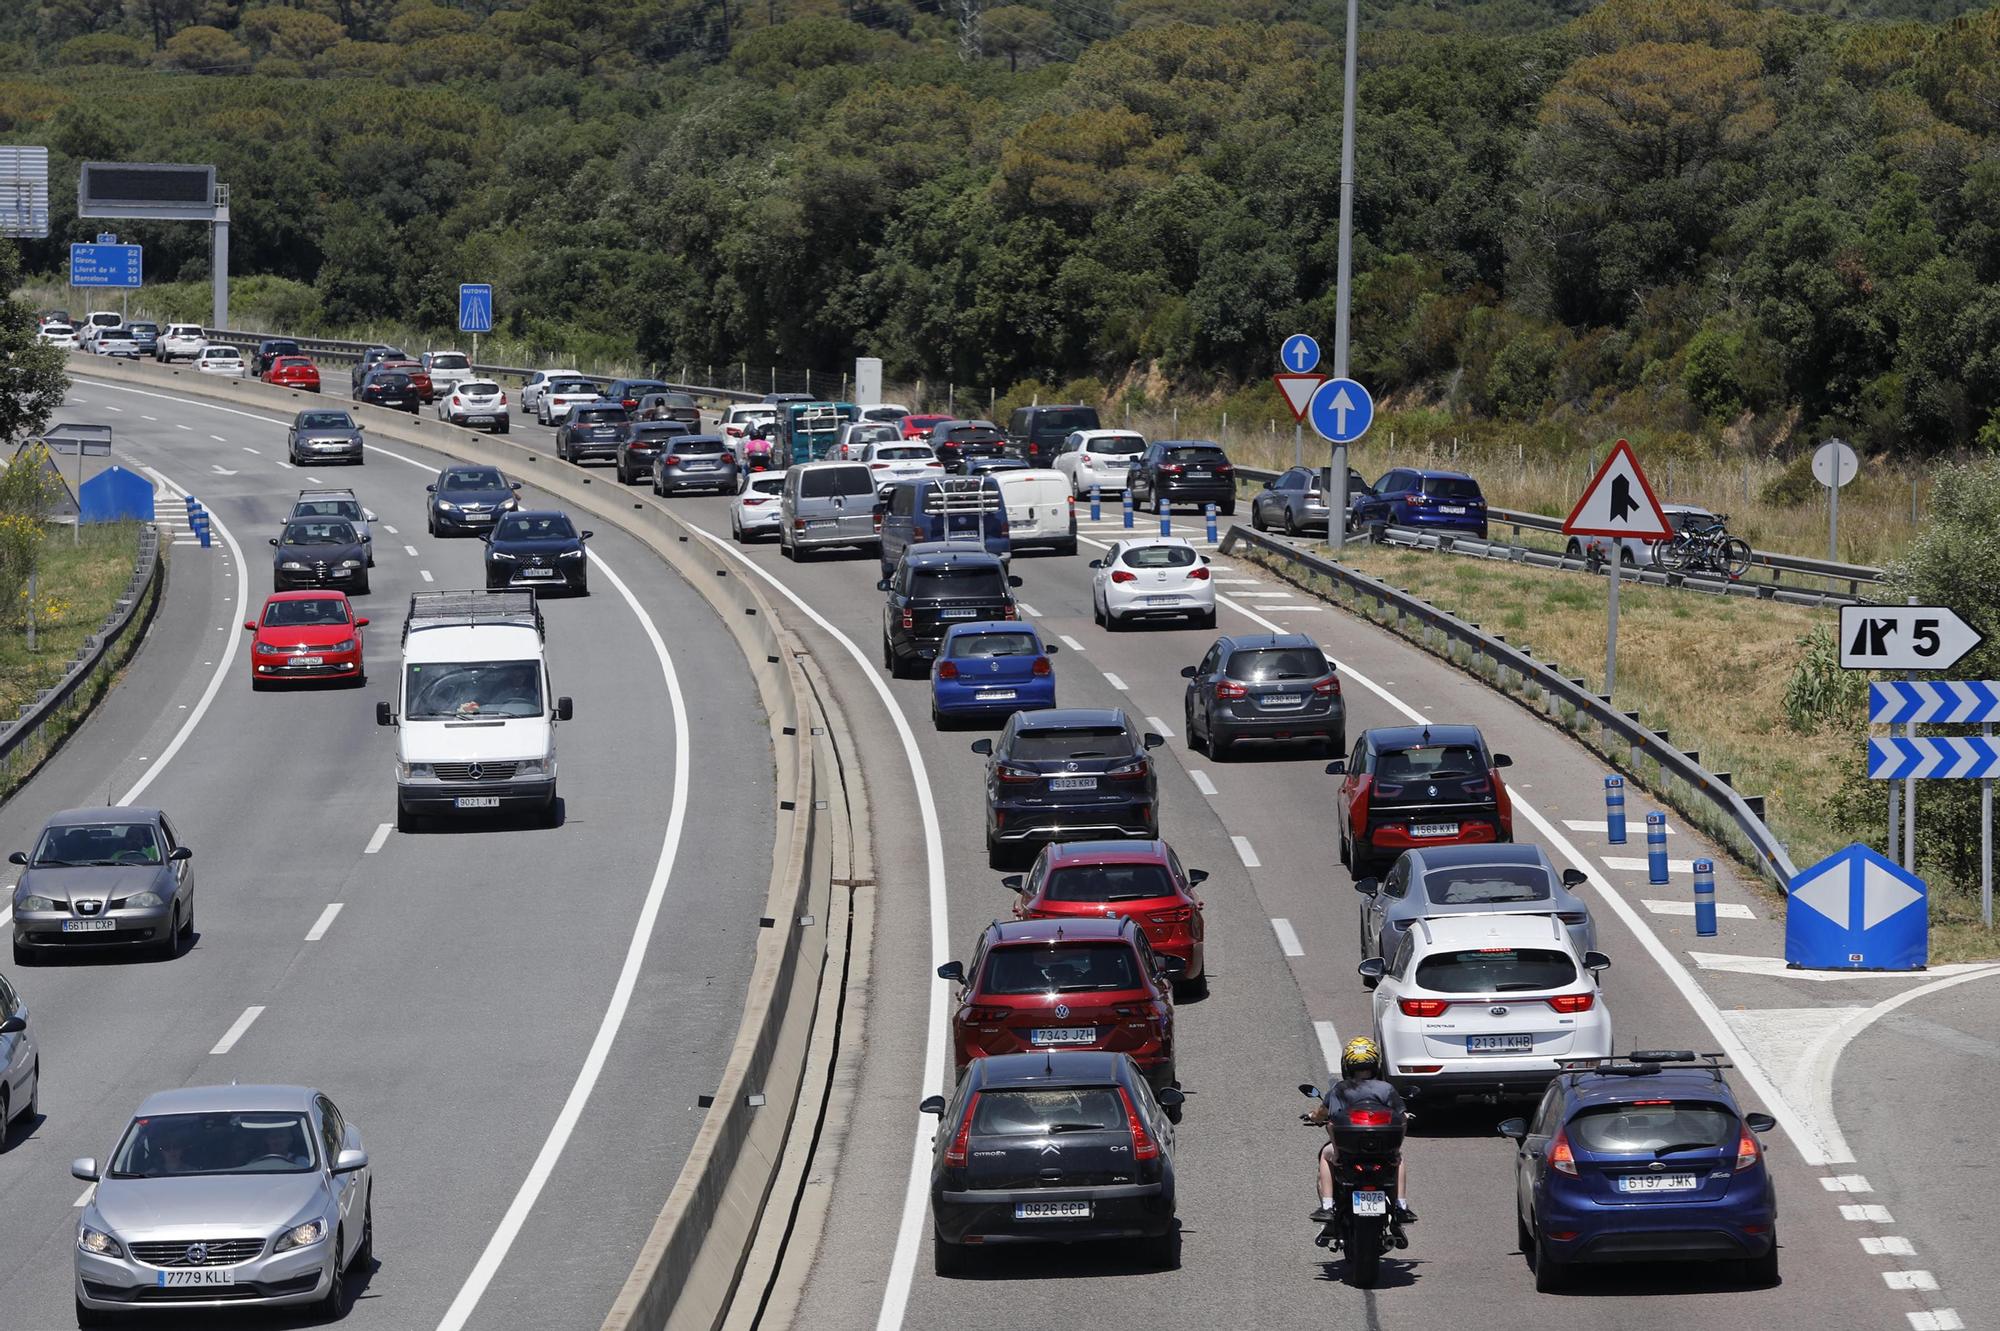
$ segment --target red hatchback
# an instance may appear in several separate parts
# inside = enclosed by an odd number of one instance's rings
[[[1085,1049],[1129,1054],[1154,1088],[1176,1085],[1171,978],[1182,969],[1180,958],[1157,956],[1140,929],[1131,919],[1099,915],[1092,917],[993,922],[983,933],[968,968],[955,960],[939,967],[938,975],[959,985],[952,1035],[956,1067],[961,1074],[973,1059],[991,1055],[1061,1049]]]
[[[1028,874],[1003,877],[1002,884],[1018,894],[1013,913],[1019,919],[1130,918],[1140,927],[1155,952],[1180,959],[1182,970],[1175,978],[1177,993],[1189,997],[1206,992],[1204,907],[1193,888],[1209,876],[1203,870],[1184,870],[1172,848],[1164,841],[1084,841],[1045,845]]]
[[[268,598],[258,619],[243,626],[254,634],[250,655],[252,689],[262,690],[277,682],[343,679],[358,688],[366,682],[361,630],[370,621],[355,617],[346,594],[336,591],[305,590],[275,593]]]
[[[317,393],[321,387],[319,371],[309,358],[301,356],[280,356],[275,358],[261,377],[266,383]]]
[[[901,436],[907,440],[927,440],[931,431],[936,425],[957,418],[946,414],[916,414],[903,417],[900,422]]]

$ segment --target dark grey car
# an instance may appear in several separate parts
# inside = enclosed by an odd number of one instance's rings
[[[288,457],[295,467],[323,461],[347,461],[359,465],[365,461],[363,429],[346,410],[328,409],[308,409],[297,412],[289,428],[286,442]]]
[[[1252,498],[1250,515],[1253,528],[1261,532],[1275,526],[1289,535],[1297,535],[1308,529],[1327,530],[1328,510],[1324,487],[1330,468],[1294,467],[1278,475]],[[1347,502],[1350,514],[1358,498],[1370,490],[1359,473],[1349,469]]]
[[[370,586],[367,568],[368,549],[352,523],[342,519],[317,518],[288,520],[281,536],[270,539],[273,550],[273,590],[278,592],[302,589],[327,588],[365,595]]]
[[[691,490],[707,490],[723,494],[734,494],[739,486],[740,470],[735,454],[722,436],[696,434],[671,440],[654,459],[652,487],[655,494],[666,495]]]
[[[998,739],[981,739],[970,745],[973,752],[987,757],[986,844],[989,866],[1001,869],[1020,852],[1025,862],[1049,842],[1112,837],[1154,839],[1159,836],[1157,776],[1149,751],[1165,742],[1160,734],[1140,730],[1121,709],[1057,708],[1011,715]]]
[[[1204,748],[1220,761],[1238,740],[1322,740],[1336,756],[1346,753],[1345,706],[1335,668],[1312,639],[1300,634],[1262,634],[1219,637],[1198,665],[1182,668],[1181,675],[1188,680],[1184,696],[1184,714],[1189,747]]]
[[[1583,872],[1573,869],[1558,872],[1541,846],[1530,844],[1440,846],[1405,850],[1382,879],[1362,878],[1355,885],[1360,895],[1360,942],[1362,959],[1394,957],[1408,930],[1417,920],[1451,915],[1515,913],[1554,915],[1563,923],[1579,956],[1597,949],[1596,931],[1587,904],[1572,891],[1587,881]]]
[[[144,808],[100,807],[68,810],[49,818],[32,853],[13,852],[8,862],[24,867],[13,891],[14,960],[25,966],[67,947],[127,947],[147,950],[165,958],[175,956],[194,936],[193,886],[188,867],[192,852],[180,842],[162,811]]]

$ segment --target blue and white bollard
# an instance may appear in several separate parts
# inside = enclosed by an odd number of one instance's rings
[[[1713,861],[1704,858],[1693,861],[1693,882],[1696,930],[1698,937],[1712,937],[1717,935],[1717,921]]]
[[[1622,777],[1610,774],[1604,780],[1607,820],[1607,839],[1610,844],[1622,845],[1627,843],[1624,786]]]
[[[198,511],[191,524],[191,528],[197,537],[202,548],[211,548],[211,529],[208,516],[204,510]]]
[[[1132,529],[1134,525],[1134,503],[1131,490],[1129,488],[1123,493],[1122,514],[1122,524],[1125,529]]]
[[[1658,812],[1649,812],[1646,817],[1647,859],[1648,857],[1649,884],[1665,884],[1669,882],[1666,842],[1666,814]]]
[[[1090,488],[1090,520],[1094,523],[1101,521],[1101,498],[1100,487],[1094,483]]]
[[[1213,503],[1207,503],[1205,507],[1205,523],[1206,541],[1211,545],[1216,543],[1218,538],[1217,523],[1217,506]]]
[[[1164,537],[1172,534],[1170,513],[1162,512],[1159,516],[1159,534]]]

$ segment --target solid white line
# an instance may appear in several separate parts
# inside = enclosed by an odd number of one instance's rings
[[[1292,591],[1255,591],[1232,593],[1238,597],[1249,598],[1283,599],[1295,597],[1297,593]]]
[[[1647,872],[1650,864],[1646,858],[1611,856],[1605,856],[1601,858],[1605,866],[1613,871],[1624,872]],[[1670,858],[1666,861],[1669,874],[1691,874],[1693,863],[1692,859],[1674,859]]]
[[[1235,578],[1225,578],[1217,577],[1212,580],[1219,585],[1246,586],[1257,586],[1261,583],[1257,579]]]
[[[322,940],[342,909],[344,903],[334,902],[327,906],[305,937],[305,941],[312,942]]]
[[[1874,1191],[1865,1176],[1857,1175],[1824,1176],[1819,1181],[1828,1192],[1867,1193]]]
[[[83,1191],[73,1203],[73,1208],[80,1208],[88,1204],[94,1196],[97,1184],[91,1182]]]
[[[406,544],[405,547],[406,552],[409,556],[416,557],[419,553],[415,546]]]
[[[1105,679],[1111,686],[1120,691],[1128,691],[1125,682],[1118,676],[1109,672],[1103,672]]]
[[[1175,738],[1175,733],[1164,721],[1157,717],[1148,715],[1145,719],[1155,732],[1167,739]]]
[[[1031,618],[1041,618],[1041,612],[1034,607],[1024,602],[1018,602],[1017,605],[1019,610],[1027,615]]]
[[[1187,773],[1191,781],[1201,793],[1207,796],[1214,796],[1218,794],[1217,789],[1205,772],[1198,769],[1188,769]]]
[[[1684,917],[1692,917],[1695,913],[1695,903],[1691,900],[1664,900],[1642,899],[1641,904],[1654,914]],[[1747,906],[1736,903],[1717,901],[1715,907],[1717,917],[1744,920],[1753,920],[1757,917]]]
[[[1261,868],[1261,863],[1247,838],[1239,835],[1232,835],[1231,841],[1245,868]]]
[[[423,581],[427,583],[434,582],[434,578],[431,572],[427,570],[419,570]]]
[[[376,826],[364,850],[363,854],[374,854],[379,852],[393,829],[393,823],[384,822]]]
[[[226,1055],[248,1030],[265,1009],[261,1004],[247,1007],[218,1042],[209,1051],[212,1056]]]
[[[1059,635],[1060,642],[1070,650],[1077,652],[1085,652],[1085,648],[1079,641],[1068,635]]]
[[[618,591],[639,621],[663,672],[672,716],[674,739],[672,794],[661,850],[607,1008],[573,1085],[541,1149],[495,1231],[438,1326],[439,1331],[458,1331],[466,1324],[507,1255],[552,1174],[597,1083],[628,1010],[676,860],[685,823],[689,788],[690,749],[688,710],[674,663],[654,622],[628,586],[594,551],[588,556],[598,572]]]
[[[1907,1317],[1912,1331],[1964,1331],[1965,1324],[1955,1310],[1949,1308],[1923,1312],[1908,1312]]]
[[[1908,1271],[1885,1271],[1881,1273],[1887,1287],[1891,1289],[1906,1290],[1937,1291],[1939,1287],[1937,1280],[1931,1272],[1924,1270],[1910,1270]]]
[[[1879,1204],[1846,1204],[1839,1207],[1842,1219],[1855,1222],[1893,1224],[1893,1218],[1887,1207]]]
[[[1341,1046],[1337,1030],[1333,1022],[1325,1020],[1315,1020],[1313,1024],[1316,1037],[1322,1052],[1324,1062],[1329,1072],[1339,1071]]]
[[[1288,919],[1276,917],[1269,920],[1283,953],[1286,957],[1303,957],[1305,953],[1294,928]]]
[[[1860,1243],[1867,1254],[1881,1256],[1914,1256],[1914,1248],[1910,1240],[1899,1236],[1866,1236],[1860,1238]]]

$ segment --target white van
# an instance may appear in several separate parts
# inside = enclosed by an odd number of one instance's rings
[[[554,696],[546,663],[543,621],[533,591],[463,591],[413,592],[403,632],[403,658],[398,690],[399,711],[387,702],[377,702],[377,722],[398,729],[396,771],[398,831],[411,832],[425,816],[524,810],[548,825],[555,820],[557,783],[555,725],[573,716],[572,699]]]
[[[991,473],[999,484],[1009,524],[1012,549],[1047,548],[1062,554],[1076,555],[1078,549],[1075,503],[1068,478],[1057,470],[1045,469],[1002,470]]]

